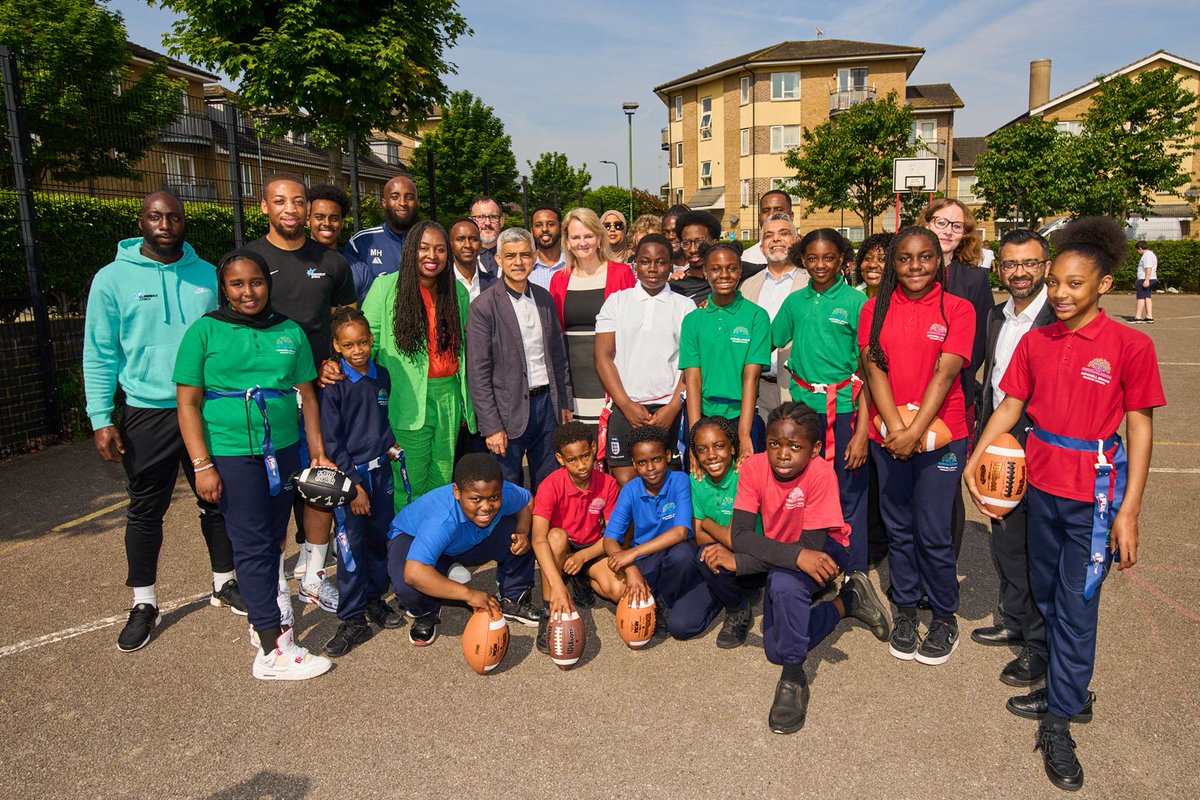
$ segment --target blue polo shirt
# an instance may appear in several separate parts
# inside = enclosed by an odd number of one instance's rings
[[[683,472],[670,470],[657,495],[651,495],[646,489],[642,478],[638,477],[629,482],[621,489],[605,530],[605,536],[622,541],[632,521],[633,527],[633,545],[640,545],[677,526],[684,526],[691,537],[693,521],[689,476]]]
[[[406,235],[395,233],[387,223],[363,229],[353,235],[344,249],[343,254],[349,263],[353,277],[355,291],[360,307],[376,277],[397,271]]]
[[[506,481],[502,485],[502,504],[499,512],[486,527],[480,527],[466,517],[453,494],[453,483],[439,487],[416,499],[397,514],[390,527],[389,538],[394,538],[402,532],[414,537],[409,551],[408,558],[434,567],[442,555],[456,556],[468,551],[489,537],[503,517],[514,515],[530,503],[531,495],[526,489]]]

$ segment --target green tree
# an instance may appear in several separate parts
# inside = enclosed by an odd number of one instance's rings
[[[451,219],[468,212],[472,199],[483,193],[485,170],[490,193],[501,205],[518,199],[516,160],[512,150],[511,137],[505,133],[503,123],[493,109],[467,91],[452,93],[437,127],[430,131],[414,150],[413,163],[425,165],[426,154],[432,151],[435,161],[435,184],[437,205],[442,218]],[[417,170],[413,176],[422,197],[429,197],[429,188],[424,170]]]
[[[239,94],[248,108],[265,114],[260,126],[267,136],[280,137],[290,131],[310,134],[315,142],[331,151],[331,178],[341,184],[342,149],[353,132],[363,142],[372,130],[415,129],[415,122],[426,118],[448,93],[442,76],[455,71],[444,55],[460,37],[472,33],[454,0],[426,0],[416,3],[399,0],[348,0],[326,3],[303,0],[260,2],[256,0],[150,0],[182,16],[166,39],[173,55],[187,54],[194,62],[223,71],[239,84]]]
[[[895,93],[889,93],[884,99],[861,102],[813,128],[803,130],[801,147],[791,150],[785,157],[784,164],[797,172],[786,189],[806,202],[804,218],[818,209],[849,210],[859,217],[867,234],[873,233],[874,219],[890,207],[892,200],[893,159],[914,156],[917,148],[912,142],[912,112],[908,107],[898,104]]]
[[[0,5],[0,43],[12,47],[18,59],[27,127],[31,136],[32,170],[37,181],[80,182],[102,177],[137,177],[136,164],[156,141],[156,133],[179,115],[182,84],[167,77],[165,61],[153,64],[134,80],[130,69],[122,16],[91,0],[5,0]],[[0,155],[9,160],[7,140],[0,144]],[[0,118],[0,131],[6,130],[6,121]]]
[[[584,205],[600,214],[607,210],[614,209],[628,215],[630,206],[630,194],[627,188],[610,185],[605,185],[589,191],[584,195]],[[668,207],[660,197],[640,189],[633,190],[633,203],[634,219],[643,214],[663,215]],[[571,207],[574,202],[565,202],[564,207]]]
[[[1185,88],[1179,79],[1177,67],[1146,71],[1134,77],[1123,74],[1110,79],[1100,79],[1100,90],[1093,96],[1091,106],[1082,116],[1082,133],[1070,141],[1066,150],[1068,165],[1068,208],[1076,215],[1110,214],[1123,221],[1151,206],[1156,191],[1176,193],[1191,178],[1182,167],[1185,155],[1196,148],[1197,96]]]
[[[1038,118],[1033,118],[999,129],[988,137],[986,151],[980,154],[976,164],[977,183],[975,192],[984,197],[983,214],[992,218],[1012,220],[1034,229],[1043,218],[1061,213],[1069,207],[1067,171],[1068,163],[1066,134],[1057,130],[1054,123]]]
[[[525,161],[530,169],[530,203],[531,209],[541,205],[556,205],[561,208],[574,202],[573,198],[578,198],[579,194],[587,189],[592,178],[585,163],[578,170],[570,166],[566,154],[552,151],[541,154],[536,162]]]

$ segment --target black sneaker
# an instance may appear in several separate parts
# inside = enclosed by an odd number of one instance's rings
[[[914,660],[919,645],[918,624],[915,615],[897,613],[893,618],[893,628],[889,641],[889,652],[895,657],[902,660]]]
[[[928,665],[939,665],[945,663],[956,649],[959,642],[959,633],[956,619],[935,619],[931,621],[929,629],[915,656],[918,662]]]
[[[210,598],[210,605],[214,607],[228,606],[233,613],[243,616],[248,616],[247,608],[243,599],[236,579],[230,579],[223,584],[219,591],[214,591]]]
[[[768,720],[772,732],[780,734],[788,734],[796,732],[804,726],[809,698],[809,688],[806,680],[794,681],[779,679]]]
[[[438,626],[440,622],[439,614],[435,611],[417,618],[410,614],[406,614],[412,621],[408,634],[410,642],[415,646],[426,646],[432,643],[437,637]]]
[[[151,637],[153,628],[159,624],[162,618],[157,607],[146,603],[139,603],[131,609],[128,620],[118,637],[118,649],[124,652],[133,652],[142,648],[148,643]]]
[[[843,601],[849,616],[863,622],[871,631],[879,641],[888,641],[891,634],[892,625],[887,609],[865,573],[857,571],[850,574],[842,591]]]
[[[1044,687],[1035,690],[1026,695],[1014,696],[1007,701],[1006,707],[1011,713],[1027,719],[1040,720],[1048,713],[1048,693]],[[1086,704],[1080,712],[1072,716],[1070,722],[1075,723],[1086,723],[1091,721],[1093,717],[1093,704],[1096,698],[1095,692],[1089,692]]]
[[[333,637],[324,646],[324,653],[328,656],[337,658],[344,655],[351,651],[354,647],[370,639],[375,634],[365,619],[342,621]]]
[[[657,598],[655,598],[655,626],[652,636],[663,638],[669,636],[669,621],[670,609]]]
[[[545,654],[549,654],[548,640],[548,636],[547,632],[549,619],[549,613],[547,609],[543,609],[542,614],[538,622],[538,630],[535,642],[536,649]]]
[[[401,627],[404,623],[404,617],[380,597],[367,602],[365,613],[366,620],[383,628],[390,629]]]
[[[594,606],[596,598],[595,593],[590,584],[590,579],[581,568],[580,572],[567,578],[567,585],[571,592],[573,603],[578,607],[590,608]]]
[[[739,647],[745,642],[752,623],[752,613],[749,604],[737,610],[727,610],[722,627],[716,639],[716,644],[719,648],[728,649]]]
[[[529,627],[537,626],[541,617],[541,610],[532,602],[531,590],[526,590],[514,598],[504,598],[500,600],[503,617]]]
[[[1082,767],[1075,753],[1076,745],[1067,726],[1054,726],[1043,723],[1039,728],[1035,750],[1042,749],[1045,771],[1052,784],[1058,788],[1075,792],[1083,787],[1084,777]]]

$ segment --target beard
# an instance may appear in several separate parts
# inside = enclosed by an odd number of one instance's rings
[[[417,210],[413,209],[406,212],[402,211],[399,213],[394,209],[390,207],[385,207],[385,215],[390,225],[395,229],[407,232],[413,225],[417,215]]]

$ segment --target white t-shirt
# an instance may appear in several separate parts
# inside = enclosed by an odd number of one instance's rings
[[[989,248],[984,247],[981,251],[981,259],[980,268],[990,271],[992,267],[995,257],[994,252]]]
[[[683,318],[697,307],[692,300],[674,292],[667,285],[655,296],[648,295],[639,282],[635,287],[615,292],[606,299],[596,319],[595,333],[615,333],[615,364],[623,386],[630,399],[642,404],[663,403],[673,394],[680,375],[678,367],[679,343]]]
[[[1157,266],[1157,258],[1156,254],[1149,250],[1145,250],[1142,254],[1139,260],[1137,271],[1137,279],[1142,280],[1147,279],[1156,280]]]

